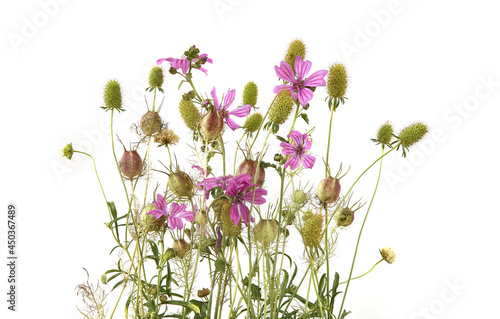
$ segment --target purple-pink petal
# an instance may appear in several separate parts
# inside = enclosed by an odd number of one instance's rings
[[[267,190],[260,188],[258,188],[254,190],[251,190],[247,193],[244,195],[244,199],[248,202],[252,203],[258,205],[265,204],[266,200],[263,196],[268,194]]]
[[[242,117],[246,116],[250,113],[251,107],[252,106],[248,104],[241,107],[239,107],[229,112],[228,115],[233,115],[238,117]]]
[[[293,139],[292,140],[295,144],[297,148],[300,148],[302,146],[303,142],[303,134],[295,130],[290,131],[292,132],[286,137]]]
[[[156,62],[157,65],[160,65],[166,61],[170,60],[166,58],[160,58],[162,59],[158,59]]]
[[[166,212],[168,211],[167,206],[167,204],[164,198],[161,194],[157,194],[157,201],[155,201],[153,202],[157,209],[162,210]]]
[[[279,146],[283,148],[282,153],[282,154],[287,155],[291,155],[295,154],[297,150],[295,145],[292,144],[287,142],[281,142]]]
[[[302,57],[303,56],[297,55],[295,61],[295,70],[297,74],[297,82],[301,82],[309,72],[311,68],[312,64],[310,61],[304,61]]]
[[[303,154],[302,157],[302,163],[304,167],[309,169],[313,167],[315,163],[316,158],[313,156],[309,154]]]
[[[235,202],[235,204],[233,204],[230,210],[230,217],[234,222],[235,226],[239,223],[240,219],[240,215],[238,210],[238,206]]]
[[[296,154],[295,154],[285,163],[284,168],[290,167],[292,169],[290,170],[294,170],[297,169],[300,164],[300,159],[298,155]]]
[[[231,118],[227,117],[225,119],[226,124],[227,124],[233,131],[240,127],[240,125],[233,121]]]
[[[299,101],[302,106],[306,106],[312,98],[313,96],[313,91],[308,88],[302,88],[298,90],[298,97]]]
[[[275,69],[277,76],[281,79],[282,79],[291,83],[295,83],[295,75],[292,68],[291,67],[287,62],[283,61],[280,62],[280,67],[276,66],[275,65]]]
[[[213,89],[211,92],[211,94],[215,108],[218,110],[219,110],[219,103],[218,98],[216,93],[216,89],[214,86]]]
[[[322,86],[326,86],[326,83],[324,79],[325,75],[329,72],[326,70],[320,70],[315,72],[308,77],[305,81],[303,85],[306,86],[313,87]]]
[[[221,105],[221,109],[226,109],[233,103],[235,96],[235,92],[234,88],[233,90],[228,89],[228,91],[226,95],[224,97],[223,105]]]
[[[290,92],[293,92],[295,89],[292,85],[288,84],[281,84],[283,85],[279,85],[275,86],[274,90],[272,91],[275,93],[279,93],[284,90],[286,90]]]
[[[312,141],[309,139],[307,134],[305,134],[303,135],[304,141],[304,145],[303,143],[302,149],[303,151],[307,151],[311,149],[312,145]]]

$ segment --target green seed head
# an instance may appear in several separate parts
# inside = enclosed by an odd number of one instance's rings
[[[68,158],[70,161],[74,153],[74,151],[72,147],[72,144],[67,144],[62,151],[64,157]]]
[[[207,217],[206,212],[202,210],[198,210],[195,216],[195,221],[198,225],[202,226],[206,225],[208,221]]]
[[[185,197],[189,197],[193,195],[192,191],[194,186],[193,182],[191,178],[187,173],[178,170],[171,173],[169,177],[168,185],[170,189],[175,195]]]
[[[253,114],[247,118],[243,126],[246,132],[254,132],[258,130],[263,120],[263,118],[261,114],[259,113],[255,113]]]
[[[179,107],[180,113],[187,127],[193,131],[196,130],[199,124],[201,117],[201,116],[198,109],[191,100],[187,101],[183,99],[180,100]]]
[[[150,87],[155,88],[161,88],[162,84],[163,84],[164,78],[163,69],[159,66],[154,66],[150,72],[149,79],[149,83]]]
[[[328,74],[327,87],[328,95],[332,98],[342,99],[345,95],[348,83],[348,78],[346,70],[344,65],[338,63],[333,65],[330,69]]]
[[[349,207],[344,207],[337,213],[336,218],[337,225],[341,227],[346,227],[351,225],[354,220],[354,211],[348,208]]]
[[[312,215],[304,221],[303,226],[301,233],[303,240],[305,246],[315,248],[319,247],[322,239],[323,223],[323,216],[319,214]]]
[[[236,226],[230,216],[230,211],[232,204],[229,200],[225,200],[222,204],[220,208],[220,214],[221,228],[224,235],[228,237],[237,237],[241,232],[241,225],[242,221],[240,219],[240,221]]]
[[[307,195],[304,191],[299,189],[294,192],[292,196],[292,201],[296,204],[300,205],[304,204],[307,200]]]
[[[391,124],[387,122],[388,123],[383,124],[380,128],[377,135],[377,140],[380,144],[387,145],[391,142],[393,135],[393,128]]]
[[[243,105],[250,105],[254,108],[257,102],[258,90],[257,85],[253,82],[248,82],[244,89],[243,94]]]
[[[293,108],[293,103],[294,101],[290,94],[287,90],[282,90],[279,94],[271,108],[269,112],[269,117],[272,122],[276,124],[283,124],[288,118]]]
[[[181,258],[185,257],[188,253],[190,249],[190,245],[184,240],[182,239],[178,239],[180,240],[174,240],[174,242],[172,246],[172,248],[175,252],[177,257]]]
[[[152,203],[148,204],[148,206],[147,204],[141,212],[140,217],[140,224],[141,228],[145,231],[151,230],[156,221],[153,216],[153,215],[147,213],[152,210],[157,209],[155,205]]]
[[[421,140],[428,131],[428,129],[426,125],[422,123],[415,123],[403,129],[400,133],[398,137],[400,143],[403,148],[408,148],[417,142]]]
[[[278,232],[278,228],[277,224],[275,220],[271,220],[261,219],[254,228],[253,232],[256,240],[261,243],[265,248],[273,241],[274,241],[277,236]]]
[[[119,83],[115,80],[110,80],[107,84],[105,89],[104,96],[104,101],[105,105],[104,109],[109,110],[115,109],[119,111],[123,110],[122,107],[122,96],[120,87]]]
[[[157,112],[149,111],[147,113],[143,115],[140,122],[140,126],[143,132],[148,136],[150,136],[156,133],[160,130],[162,125],[162,121],[161,118]]]
[[[306,48],[305,45],[301,40],[297,39],[290,43],[290,44],[287,52],[285,57],[285,61],[291,66],[295,73],[295,61],[296,57],[300,55],[305,61]]]

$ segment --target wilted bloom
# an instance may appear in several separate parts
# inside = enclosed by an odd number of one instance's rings
[[[283,61],[280,62],[280,67],[275,66],[276,73],[279,78],[290,83],[279,85],[274,88],[274,93],[278,93],[283,90],[288,90],[294,99],[298,99],[302,106],[306,106],[313,97],[313,92],[309,87],[325,86],[326,84],[324,78],[328,71],[324,70],[316,71],[307,78],[305,78],[310,71],[312,64],[310,61],[304,61],[302,56],[298,55],[295,59],[294,67],[296,72],[296,77],[293,69],[287,62]]]
[[[293,143],[281,142],[280,145],[283,149],[281,154],[292,156],[284,165],[285,170],[290,165],[291,170],[295,170],[299,166],[301,162],[305,168],[313,168],[316,158],[313,156],[305,153],[311,149],[312,144],[307,134],[301,134],[300,132],[292,130],[290,134],[286,136],[292,139]]]
[[[230,216],[236,226],[242,218],[247,227],[250,219],[253,223],[253,218],[250,214],[250,211],[244,202],[248,202],[259,205],[263,204],[267,201],[262,196],[267,194],[267,190],[261,188],[257,188],[253,191],[254,187],[259,185],[251,183],[252,177],[248,174],[243,174],[237,176],[230,180],[226,191],[226,195],[233,197],[234,201],[230,211]]]
[[[244,106],[235,109],[229,112],[228,109],[234,101],[235,95],[235,90],[229,89],[227,93],[223,98],[222,104],[220,104],[217,96],[215,86],[211,92],[214,105],[216,109],[220,112],[226,123],[233,131],[237,129],[241,125],[239,125],[228,116],[233,115],[239,117],[244,117],[248,115],[251,109],[251,105],[248,104]]]
[[[181,69],[183,74],[187,73],[192,62],[183,55],[180,59],[174,58],[166,58],[158,59],[156,63],[160,65],[165,62],[165,61],[170,62],[171,67],[177,69]],[[200,54],[199,59],[204,62],[203,63],[207,62],[209,63],[213,63],[213,60],[209,58],[207,54]],[[199,70],[200,70],[206,74],[207,74],[207,70],[200,66]]]

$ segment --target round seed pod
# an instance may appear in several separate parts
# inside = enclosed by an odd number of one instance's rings
[[[317,191],[317,195],[321,203],[329,204],[334,202],[338,199],[340,195],[341,187],[339,180],[330,176],[330,177],[324,179],[319,183]]]
[[[252,178],[251,183],[254,183],[262,187],[263,184],[265,180],[265,169],[261,166],[263,165],[259,165],[257,174],[257,170],[258,161],[256,160],[245,159],[239,166],[236,172],[236,175],[247,174],[251,176]]]
[[[119,163],[120,170],[124,176],[128,179],[133,179],[139,176],[142,172],[143,167],[143,163],[141,158],[137,151],[133,150],[129,151],[125,151],[122,156]]]
[[[223,118],[219,112],[214,110],[211,110],[204,115],[201,119],[200,124],[200,130],[206,140],[210,141],[218,137],[222,133],[224,123]]]
[[[150,136],[156,133],[161,129],[162,123],[161,117],[159,116],[158,112],[149,111],[143,115],[140,122],[140,126],[142,131],[148,136]]]

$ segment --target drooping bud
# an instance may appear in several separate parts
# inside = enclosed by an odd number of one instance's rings
[[[163,69],[159,66],[154,66],[150,72],[149,79],[149,83],[150,87],[155,88],[161,88],[163,83],[164,79]]]
[[[343,207],[337,214],[336,217],[336,221],[338,226],[343,227],[347,227],[351,225],[353,223],[354,219],[354,211],[347,207]]]
[[[197,295],[200,299],[201,298],[208,296],[210,293],[210,289],[206,288],[202,288],[204,289],[198,290]]]
[[[177,239],[179,240],[174,240],[174,242],[172,246],[173,251],[174,250],[177,257],[181,258],[185,257],[188,253],[190,249],[190,245],[183,239]]]
[[[306,48],[305,45],[301,40],[297,39],[290,43],[290,44],[287,52],[285,58],[285,62],[286,62],[291,66],[294,71],[295,72],[296,72],[295,67],[295,62],[296,56],[300,55],[305,61]]]
[[[304,191],[299,189],[294,192],[292,196],[292,200],[295,204],[300,205],[304,204],[307,200],[307,195]]]
[[[68,158],[70,161],[74,153],[74,151],[72,147],[72,144],[67,144],[62,151],[63,155],[61,156]]]
[[[123,111],[122,106],[122,96],[120,87],[119,83],[115,80],[110,80],[105,87],[104,98],[105,107],[102,108],[106,110],[106,111],[115,109],[118,111]]]
[[[181,116],[183,119],[187,127],[193,131],[197,129],[198,125],[200,122],[201,116],[197,107],[195,106],[193,101],[186,101],[182,99],[181,100],[179,104],[179,109]]]
[[[408,148],[414,144],[421,140],[428,131],[428,129],[426,125],[422,123],[416,123],[407,127],[401,131],[398,137],[400,143],[403,148]]]
[[[170,189],[175,195],[179,196],[188,197],[192,196],[192,193],[194,185],[192,180],[190,176],[186,173],[179,170],[175,170],[177,171],[171,173],[169,177],[168,185]]]
[[[239,166],[236,172],[236,175],[249,174],[252,178],[251,183],[254,183],[262,187],[265,180],[265,170],[262,165],[258,166],[258,162],[257,160],[245,159]],[[258,167],[258,173],[257,170],[257,165]],[[257,172],[257,176],[255,176],[256,174]]]
[[[257,85],[253,82],[248,82],[245,87],[243,93],[243,105],[250,105],[254,108],[257,102],[258,90]]]
[[[148,136],[150,136],[156,133],[161,129],[162,123],[161,117],[159,116],[158,112],[149,111],[143,115],[140,122],[140,126],[143,132]]]
[[[224,123],[223,118],[219,112],[215,110],[211,110],[206,113],[201,119],[200,124],[200,130],[206,140],[210,141],[218,137],[222,131]]]
[[[133,179],[138,176],[142,173],[143,165],[142,159],[136,150],[129,151],[125,151],[120,159],[119,166],[122,173],[127,179]]]
[[[319,214],[313,214],[303,221],[303,226],[301,232],[304,244],[307,247],[317,248],[321,244],[323,227],[323,215]]]
[[[395,261],[396,257],[396,255],[392,249],[387,246],[380,250],[379,250],[383,259],[390,264],[391,264]]]
[[[276,239],[278,232],[278,228],[277,224],[275,220],[271,220],[261,219],[254,228],[253,232],[255,239],[259,242],[266,248],[270,243]]]
[[[236,226],[230,215],[230,210],[233,204],[229,201],[227,200],[222,203],[222,206],[220,210],[220,214],[221,228],[224,235],[228,237],[237,237],[241,232],[241,225],[242,221],[240,219],[240,221]]]
[[[274,103],[269,111],[269,118],[273,123],[277,124],[281,124],[285,122],[288,118],[293,108],[294,101],[290,94],[287,90],[282,90],[278,95]]]
[[[317,195],[321,203],[328,204],[335,202],[339,198],[341,190],[341,186],[339,180],[339,179],[331,177],[323,179],[319,184],[317,190]]]
[[[330,69],[328,74],[327,87],[328,95],[332,98],[342,99],[345,95],[348,83],[348,78],[346,70],[344,65],[338,63],[333,65]]]
[[[250,132],[251,133],[257,131],[261,125],[263,118],[261,114],[259,113],[255,113],[253,114],[247,118],[243,126],[246,132]]]
[[[392,125],[388,122],[387,122],[380,127],[378,132],[377,135],[377,142],[384,145],[388,145],[391,141],[393,136],[393,129]]]

